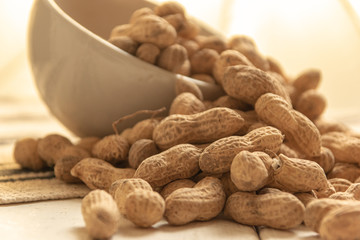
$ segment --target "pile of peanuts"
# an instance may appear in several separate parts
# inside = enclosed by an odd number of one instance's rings
[[[261,54],[252,39],[246,36],[234,36],[227,41],[217,36],[200,35],[199,26],[186,16],[184,8],[176,2],[166,2],[151,9],[145,7],[134,12],[128,24],[114,27],[109,41],[129,53],[167,70],[219,85],[223,88],[225,95],[213,101],[204,100],[202,93],[196,84],[180,77],[175,84],[176,97],[172,103],[167,116],[152,116],[121,132],[103,137],[85,137],[74,143],[60,134],[51,134],[38,139],[28,138],[17,141],[14,150],[14,158],[21,166],[35,171],[51,166],[57,178],[69,183],[84,182],[92,191],[82,200],[82,214],[89,233],[93,238],[109,238],[118,231],[121,214],[139,227],[151,227],[164,218],[170,225],[182,225],[195,221],[208,221],[221,214],[239,223],[252,226],[265,226],[277,229],[289,229],[304,224],[310,229],[316,231],[324,239],[360,239],[360,136],[342,123],[327,121],[321,117],[326,107],[326,98],[316,90],[321,80],[321,72],[316,69],[309,69],[292,78],[286,75],[277,61]]]

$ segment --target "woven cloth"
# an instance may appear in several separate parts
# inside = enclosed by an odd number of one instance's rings
[[[51,169],[38,172],[34,172],[29,170],[23,169],[17,164],[12,162],[0,164],[0,204],[20,203],[47,200],[52,200],[74,198],[79,198],[83,197],[91,190],[82,183],[76,184],[69,184],[55,178],[53,170]]]

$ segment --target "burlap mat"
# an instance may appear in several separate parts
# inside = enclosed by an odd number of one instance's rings
[[[68,184],[55,178],[53,171],[51,169],[43,171],[37,172],[30,171],[25,169],[21,169],[19,165],[10,161],[9,163],[0,163],[0,204],[20,203],[47,200],[52,200],[84,197],[90,190],[83,184]]]

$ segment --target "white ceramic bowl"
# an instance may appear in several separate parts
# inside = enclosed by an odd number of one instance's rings
[[[78,136],[102,136],[112,133],[112,122],[124,116],[143,109],[157,109],[165,106],[168,109],[172,100],[175,96],[174,85],[176,78],[183,76],[174,74],[142,61],[130,55],[106,41],[112,28],[119,24],[127,23],[132,12],[141,7],[153,7],[154,3],[142,0],[35,0],[30,17],[28,29],[28,53],[30,65],[39,94],[48,107],[51,113],[67,128]],[[221,95],[220,87],[188,78],[198,84],[203,91],[206,98],[213,99]],[[131,127],[135,122],[149,116],[141,116],[119,125],[120,129]]]

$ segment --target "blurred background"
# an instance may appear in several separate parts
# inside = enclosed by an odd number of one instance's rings
[[[326,114],[340,120],[360,119],[360,16],[360,0],[271,0],[214,0],[210,1],[200,0],[178,0],[187,10],[189,14],[201,20],[227,36],[235,34],[243,34],[251,36],[257,44],[260,51],[265,55],[273,57],[279,61],[288,75],[294,76],[309,68],[319,68],[323,74],[323,79],[320,90],[327,97],[328,107]],[[0,0],[0,101],[16,97],[26,98],[30,101],[39,101],[29,68],[26,53],[26,41],[27,23],[33,0]]]

